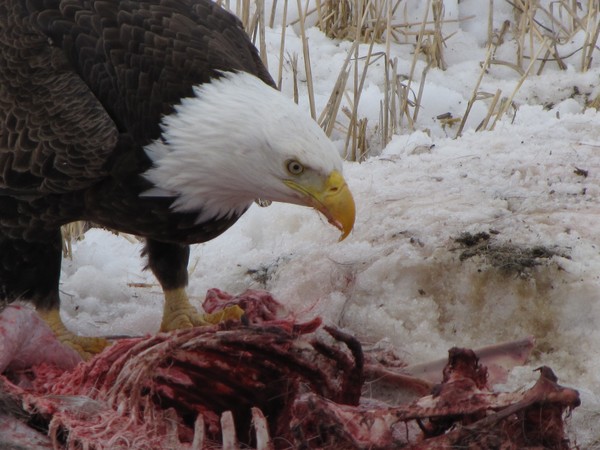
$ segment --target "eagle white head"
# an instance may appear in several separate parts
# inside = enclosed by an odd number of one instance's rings
[[[221,78],[194,88],[195,97],[184,98],[171,115],[162,119],[162,137],[145,148],[154,166],[143,175],[156,187],[144,193],[144,196],[174,196],[173,209],[182,212],[198,212],[198,222],[243,213],[255,199],[285,202],[313,207],[326,216],[329,222],[341,230],[343,239],[351,232],[355,217],[355,208],[352,196],[342,175],[342,160],[333,144],[317,124],[292,101],[253,75],[243,72],[225,73]]]

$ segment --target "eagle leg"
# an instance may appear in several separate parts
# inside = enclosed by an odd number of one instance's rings
[[[61,342],[72,347],[85,359],[103,350],[109,343],[104,339],[77,336],[66,328],[60,317],[60,307],[59,284],[62,254],[62,239],[59,229],[33,229],[23,230],[13,229],[10,235],[8,229],[0,229],[0,301],[12,302],[17,301],[28,301],[34,305],[38,313],[45,321]],[[10,212],[14,214],[15,224],[19,216],[17,207],[26,208],[6,198],[0,199],[0,211],[10,218]]]
[[[163,316],[161,324],[161,331],[170,331],[178,329],[209,325],[232,319],[236,320],[240,319],[244,312],[237,306],[229,308],[214,314],[201,314],[190,302],[186,290],[188,279],[187,267],[189,259],[189,246],[172,243],[162,242],[147,238],[144,254],[148,256],[148,266],[161,284],[165,297]]]
[[[162,322],[161,323],[161,331],[169,331],[186,328],[190,328],[208,324],[203,319],[202,315],[198,311],[190,302],[184,287],[173,289],[164,289],[164,294],[165,298]]]
[[[58,308],[53,308],[49,309],[42,309],[37,311],[41,318],[45,321],[59,341],[72,348],[81,355],[84,360],[87,360],[96,354],[102,352],[110,343],[104,338],[80,336],[73,333],[66,328],[60,316],[60,312]]]

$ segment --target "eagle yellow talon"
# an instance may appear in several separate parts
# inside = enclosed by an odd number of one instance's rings
[[[188,308],[183,308],[163,315],[160,330],[163,331],[174,331],[172,330],[191,328],[197,326],[209,325],[210,324],[203,320],[203,316],[197,312],[196,308],[190,307]]]
[[[101,353],[104,349],[110,345],[109,341],[103,338],[79,336],[69,332],[71,336],[58,337],[62,343],[72,348],[81,355],[84,360],[88,360],[97,354]]]
[[[165,301],[163,317],[161,324],[161,331],[170,331],[198,326],[214,325],[227,320],[238,320],[242,317],[244,313],[243,309],[236,305],[229,307],[217,312],[209,314],[200,314],[190,303],[184,288],[179,289],[165,290]]]
[[[164,290],[165,299],[163,315],[160,330],[163,331],[174,331],[172,330],[191,328],[197,326],[207,325],[208,323],[204,321],[201,314],[190,303],[186,292],[184,288],[178,288],[180,289]]]
[[[60,342],[74,349],[84,360],[88,360],[95,355],[103,351],[106,347],[110,345],[109,341],[103,338],[79,336],[68,330],[61,319],[59,309],[52,309],[48,310],[38,310],[38,313],[47,324]]]
[[[203,320],[210,324],[217,324],[225,321],[232,320],[240,320],[245,313],[243,309],[237,305],[234,305],[223,309],[214,313],[206,314],[203,315]]]

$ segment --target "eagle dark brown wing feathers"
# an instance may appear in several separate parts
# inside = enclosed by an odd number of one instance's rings
[[[73,72],[62,51],[50,46],[47,37],[33,27],[30,22],[23,18],[18,4],[4,2],[0,15],[0,57],[4,66],[0,71],[0,189],[7,188],[15,192],[38,193],[64,192],[88,186],[103,174],[103,167],[106,159],[111,153],[117,141],[117,130],[104,108],[79,76]]]
[[[160,135],[160,117],[172,112],[173,105],[179,102],[181,98],[193,95],[192,86],[208,82],[224,71],[238,70],[253,73],[272,86],[274,82],[259,60],[257,53],[235,17],[209,1],[165,0],[153,2],[121,1],[117,2],[65,0],[60,2],[60,11],[43,11],[37,17],[38,24],[56,45],[63,49],[73,67],[101,102],[122,132],[130,133],[135,141],[147,143]]]
[[[9,63],[7,70],[0,70],[0,143],[0,189],[14,193],[62,193],[87,188],[115,169],[108,166],[118,142],[135,143],[137,150],[160,136],[160,117],[171,112],[174,104],[193,94],[192,86],[208,82],[227,70],[241,70],[256,74],[270,85],[274,84],[237,19],[209,1],[163,0],[155,3],[130,1],[33,0],[29,2],[7,1],[0,8],[0,22],[1,58]]]

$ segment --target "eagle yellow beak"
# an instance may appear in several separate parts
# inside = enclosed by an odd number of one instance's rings
[[[339,229],[342,233],[340,241],[346,238],[353,228],[355,220],[355,204],[351,193],[342,175],[338,171],[333,171],[324,182],[306,184],[305,182],[301,184],[293,180],[284,180],[285,184],[291,188],[303,194],[304,199],[303,203],[316,209],[324,215],[330,223]]]

